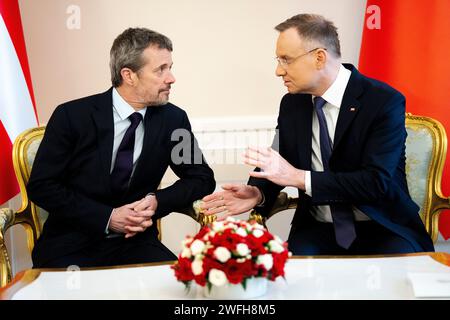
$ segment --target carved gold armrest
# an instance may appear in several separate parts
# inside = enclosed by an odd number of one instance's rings
[[[204,215],[201,208],[200,207],[203,202],[202,200],[198,200],[194,202],[192,206],[183,210],[183,212],[191,217],[201,225],[202,227],[206,225],[210,224],[217,219],[216,215]]]
[[[257,212],[256,210],[252,210],[250,213],[250,215],[248,221],[255,221],[257,223],[262,225],[266,227],[266,222],[267,218],[258,213]]]
[[[257,212],[257,208],[250,213],[249,220],[254,220],[258,223],[266,226],[266,221],[278,212],[290,209],[295,209],[297,206],[298,198],[293,198],[288,196],[286,192],[280,192],[272,208],[267,217],[262,215]]]
[[[14,211],[8,208],[0,208],[0,232],[2,239],[7,229],[14,224],[14,217],[15,219]]]

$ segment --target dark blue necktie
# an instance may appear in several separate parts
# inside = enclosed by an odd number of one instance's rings
[[[348,249],[356,237],[355,229],[352,210],[348,206],[336,204],[336,205],[331,204],[330,207],[335,233],[336,240],[339,246]],[[323,107],[327,102],[321,97],[314,97],[314,107],[318,118],[320,131],[320,144],[321,154],[324,171],[329,171],[329,161],[332,151],[332,144],[327,125],[325,116],[323,111]]]
[[[115,164],[113,170],[111,174],[111,179],[112,189],[114,193],[118,196],[122,195],[127,189],[133,168],[133,158],[135,139],[135,131],[139,124],[142,120],[142,115],[136,111],[127,118],[131,121],[131,123],[126,132],[120,144],[117,152]]]

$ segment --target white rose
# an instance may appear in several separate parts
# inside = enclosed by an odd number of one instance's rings
[[[257,258],[257,259],[256,263],[259,264],[263,265],[266,270],[268,271],[272,269],[273,263],[273,258],[271,254],[265,254],[263,255],[259,255]]]
[[[254,227],[252,228],[263,230],[266,228],[264,226],[258,223],[254,223],[252,226]]]
[[[182,258],[190,258],[191,256],[191,251],[190,249],[185,247],[186,248],[183,248],[181,255]]]
[[[223,271],[215,269],[211,269],[209,273],[208,279],[213,285],[218,286],[223,286],[227,281],[227,279],[225,274]]]
[[[244,228],[240,227],[236,230],[236,234],[241,235],[239,236],[245,237],[247,236],[247,232]]]
[[[205,247],[205,243],[202,241],[197,239],[192,243],[190,248],[191,250],[192,255],[196,255],[202,253]]]
[[[212,230],[213,228],[214,232],[220,232],[224,230],[225,228],[224,223],[221,221],[217,222],[219,221],[214,221],[212,225]]]
[[[225,263],[229,258],[230,260],[231,255],[230,251],[227,248],[223,247],[219,247],[215,249],[214,254],[214,255],[220,262]]]
[[[243,256],[243,257],[247,256],[250,252],[250,251],[247,245],[243,243],[239,243],[236,247],[236,252],[237,252],[239,256]]]
[[[200,275],[203,271],[203,261],[199,259],[197,259],[193,261],[191,266],[193,274],[196,275]]]
[[[253,229],[253,235],[257,238],[261,237],[261,235],[262,237],[264,233],[263,231],[259,229],[255,229],[254,231]]]
[[[284,251],[284,247],[278,242],[274,240],[270,240],[268,244],[271,252],[280,253]]]

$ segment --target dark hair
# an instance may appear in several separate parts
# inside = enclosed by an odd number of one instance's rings
[[[142,60],[142,52],[150,46],[154,45],[161,49],[173,50],[171,40],[167,37],[157,32],[144,28],[128,28],[117,37],[114,41],[110,51],[110,63],[111,79],[113,87],[117,87],[121,85],[123,80],[121,74],[121,70],[126,67],[136,72],[145,65],[146,61]]]
[[[326,48],[327,50],[332,52],[336,57],[341,57],[340,44],[338,33],[336,28],[332,21],[326,20],[323,16],[314,14],[298,14],[277,25],[275,28],[279,33],[291,28],[295,28],[302,39],[307,41],[318,42]]]

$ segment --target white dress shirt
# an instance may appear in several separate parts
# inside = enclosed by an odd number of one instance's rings
[[[120,95],[114,87],[113,89],[112,97],[113,105],[114,136],[114,139],[112,157],[110,172],[110,174],[113,170],[119,146],[127,130],[131,123],[128,117],[135,112],[136,112],[134,108],[129,105]],[[133,157],[133,173],[142,150],[144,134],[144,125],[142,120],[136,129],[135,134],[135,141]],[[142,115],[142,119],[144,119],[146,112],[146,108],[137,111]]]
[[[337,77],[330,87],[326,90],[322,97],[327,103],[324,105],[323,110],[326,120],[328,131],[333,145],[335,131],[340,109],[345,91],[352,72],[341,65]],[[318,118],[316,113],[314,110],[312,121],[312,169],[315,171],[324,171],[321,157],[320,144],[320,130]],[[332,218],[330,208],[327,204],[322,206],[314,206],[311,208],[311,212],[315,219],[322,222],[332,222]],[[312,196],[313,191],[311,184],[311,171],[305,171],[305,187],[307,195]],[[353,210],[356,221],[362,221],[371,220],[365,214],[353,206]]]

